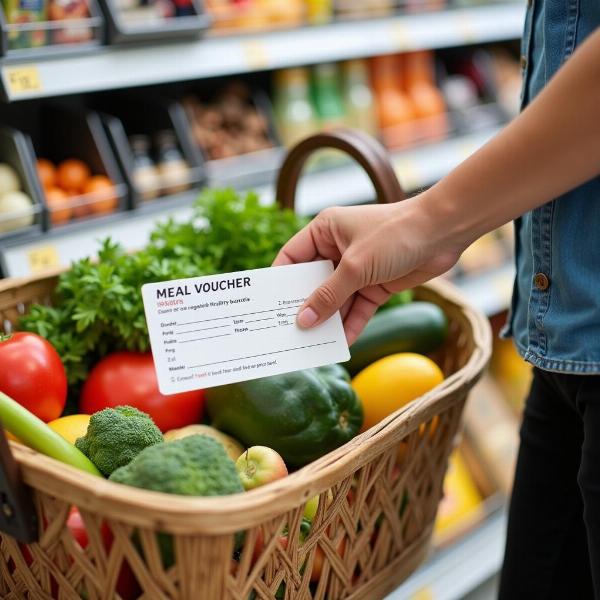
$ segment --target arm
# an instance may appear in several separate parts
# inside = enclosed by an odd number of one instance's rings
[[[341,308],[348,341],[352,343],[376,309],[394,292],[420,284],[444,272],[454,264],[466,247],[483,234],[556,197],[600,173],[600,29],[579,48],[546,88],[517,118],[492,140],[432,188],[420,195],[397,204],[327,209],[285,245],[274,264],[285,264],[325,258],[334,260],[338,265],[332,277],[314,292],[299,311],[298,322],[303,327],[316,326]]]

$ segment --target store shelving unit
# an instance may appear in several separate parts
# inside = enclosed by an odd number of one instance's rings
[[[48,233],[0,247],[0,265],[8,276],[25,276],[33,274],[45,266],[66,266],[72,261],[95,253],[98,247],[98,240],[109,236],[131,250],[142,247],[156,221],[170,217],[185,220],[190,216],[189,201],[184,203],[181,198],[175,203],[155,203],[153,210],[124,213],[103,220],[93,221],[83,226],[62,231],[58,229]],[[404,188],[414,190],[432,184],[487,141],[498,129],[490,128],[478,132],[396,153],[393,157],[394,166]],[[326,206],[360,203],[374,197],[372,185],[362,170],[352,164],[345,165],[308,174],[300,181],[298,211],[303,214],[313,215]],[[273,182],[255,188],[265,203],[274,202],[274,191]],[[189,200],[197,194],[191,191]],[[218,180],[210,184],[218,185]]]
[[[396,590],[385,599],[388,600],[462,600],[464,596],[497,574],[502,563],[507,515],[504,508],[499,508],[476,529],[450,547],[437,553]]]
[[[119,47],[106,47],[79,57],[56,58],[23,64],[9,62],[1,66],[1,90],[6,100],[11,101],[174,82],[363,57],[421,49],[432,49],[514,39],[520,37],[524,13],[524,3],[504,3],[409,15],[402,15],[366,21],[358,20],[320,26],[231,37],[215,37],[193,41],[131,48]]]

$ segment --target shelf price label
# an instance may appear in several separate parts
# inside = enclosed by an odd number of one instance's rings
[[[426,587],[413,594],[410,600],[434,600],[434,595],[430,587]]]
[[[396,22],[391,24],[390,31],[391,41],[394,48],[399,51],[409,50],[414,46],[413,39],[409,27],[405,24],[401,22]]]
[[[4,73],[5,83],[7,90],[9,96],[15,96],[28,94],[34,92],[40,92],[42,89],[42,82],[37,65],[20,65],[12,67],[4,67]]]
[[[52,245],[38,246],[27,253],[27,258],[31,273],[33,274],[37,274],[60,266],[60,258],[56,246]]]
[[[261,70],[269,67],[269,59],[267,49],[265,43],[260,40],[248,40],[243,42],[242,48],[248,67],[252,70]]]

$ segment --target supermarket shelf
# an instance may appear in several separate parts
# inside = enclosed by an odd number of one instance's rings
[[[0,248],[0,265],[7,276],[27,276],[44,267],[67,266],[71,261],[95,254],[98,248],[98,240],[109,236],[129,249],[134,250],[143,246],[156,222],[170,217],[185,220],[190,217],[191,211],[189,207],[167,202],[163,205],[155,204],[153,210],[118,214],[118,219],[114,217],[63,231],[59,230],[8,245]],[[407,189],[415,189],[432,184],[478,148],[497,132],[497,127],[437,143],[423,146],[397,153],[392,158],[403,186]],[[361,203],[374,198],[373,188],[365,173],[356,165],[348,164],[337,168],[311,173],[301,179],[298,191],[297,211],[302,214],[314,214],[326,206]],[[274,202],[274,187],[270,184],[255,187],[265,204]],[[211,181],[211,185],[218,185],[219,181]]]
[[[506,523],[506,513],[500,509],[475,530],[449,548],[433,555],[430,559],[403,584],[388,596],[385,600],[462,600],[464,596],[478,587],[499,572],[502,563]]]
[[[4,63],[1,68],[2,93],[10,101],[165,83],[332,61],[404,51],[448,47],[520,38],[524,14],[524,2],[505,2],[495,4],[419,14],[403,15],[365,21],[350,21],[320,26],[231,37],[212,37],[193,41],[134,47],[106,47],[85,55],[60,58],[56,57],[27,63]]]

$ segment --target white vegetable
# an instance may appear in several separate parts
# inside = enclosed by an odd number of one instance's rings
[[[32,201],[28,195],[20,191],[11,191],[0,196],[0,232],[6,232],[21,228],[26,227],[32,224],[34,217],[32,209]]]
[[[5,163],[0,163],[0,195],[13,191],[19,191],[21,188],[20,180],[15,170],[9,165]]]

